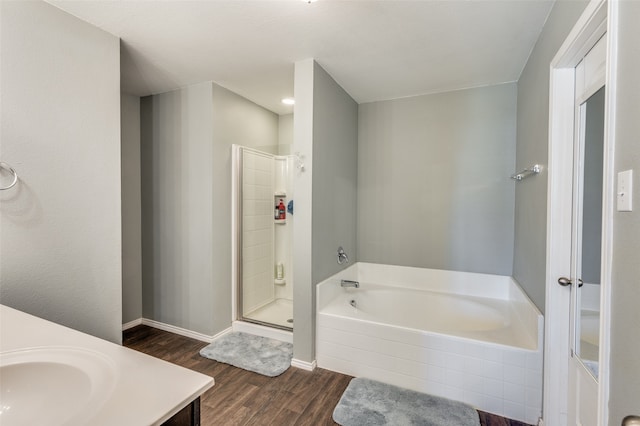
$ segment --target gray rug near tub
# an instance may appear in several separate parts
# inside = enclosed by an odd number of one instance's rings
[[[218,339],[200,351],[201,356],[270,377],[279,376],[291,366],[292,352],[293,348],[292,344],[272,339],[239,332],[232,332]]]
[[[343,426],[395,425],[452,426],[480,426],[478,411],[466,404],[439,397],[413,391],[363,378],[354,378],[350,383],[341,398],[333,413],[333,420]]]

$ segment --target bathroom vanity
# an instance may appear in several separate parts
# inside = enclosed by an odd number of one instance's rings
[[[0,304],[0,416],[3,426],[18,424],[81,425],[199,425],[199,396],[214,385],[213,378],[60,325],[36,317]]]

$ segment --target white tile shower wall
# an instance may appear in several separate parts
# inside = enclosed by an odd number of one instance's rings
[[[275,299],[283,299],[292,300],[293,298],[292,247],[292,233],[294,217],[287,211],[285,224],[276,225],[274,231],[275,247],[274,254],[275,252],[274,262],[283,264],[285,284],[275,286]],[[294,196],[293,191],[292,176],[292,156],[275,156],[274,161],[274,186],[276,192],[284,192],[286,196],[285,204],[292,200]]]
[[[505,346],[473,341],[360,321],[347,320],[324,314],[318,314],[318,367],[361,377],[366,377],[408,388],[466,402],[482,410],[536,425],[541,412],[542,388],[542,352],[509,348]]]
[[[243,241],[242,271],[243,275],[243,313],[245,314],[261,306],[270,302],[274,299],[273,275],[273,245],[274,241],[273,228],[274,209],[273,198],[274,166],[272,156],[247,150],[243,150],[243,177],[242,181],[243,203],[242,223]]]

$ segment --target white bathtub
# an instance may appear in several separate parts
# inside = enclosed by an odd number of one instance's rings
[[[543,317],[511,277],[362,263],[357,263],[319,284],[317,288],[317,331],[316,354],[319,367],[359,377],[365,377],[428,393],[466,402],[479,409],[536,425],[541,414],[542,392],[542,357]],[[341,288],[340,279],[360,281],[360,288]]]

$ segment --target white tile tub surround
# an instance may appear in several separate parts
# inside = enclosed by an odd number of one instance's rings
[[[511,277],[362,263],[357,263],[317,285],[317,361],[319,367],[359,377],[364,377],[469,403],[479,409],[528,423],[537,425],[542,403],[542,355],[543,317]],[[475,324],[489,324],[482,326],[457,324],[449,328],[446,333],[429,330],[429,325],[411,326],[408,322],[418,309],[406,307],[417,303],[425,305],[417,317],[427,317],[439,307],[429,308],[427,300],[431,297],[438,306],[445,301],[450,307],[445,324],[456,324],[456,310],[451,295],[457,295],[466,317],[474,310],[481,316],[491,312],[492,322],[480,317]],[[348,304],[349,300],[359,298],[368,306],[383,310],[377,319],[369,312],[359,312]],[[342,289],[340,279],[358,280],[361,285],[359,289]],[[434,318],[434,327],[443,327],[442,318]],[[413,299],[402,303],[397,299],[404,294]],[[392,302],[393,306],[383,307],[384,300]],[[503,316],[499,321],[493,316],[497,312]],[[486,304],[477,310],[475,304]],[[398,314],[395,322],[391,313]]]

